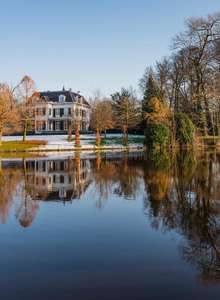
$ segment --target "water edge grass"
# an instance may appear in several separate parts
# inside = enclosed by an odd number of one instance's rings
[[[27,150],[34,148],[38,149],[37,148],[41,146],[46,145],[47,142],[45,141],[37,141],[33,140],[31,141],[16,141],[2,142],[2,144],[0,147],[0,153],[11,152],[24,152]]]

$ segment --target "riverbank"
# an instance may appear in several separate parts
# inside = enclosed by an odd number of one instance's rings
[[[145,150],[146,148],[143,143],[144,143],[145,135],[128,135],[128,141],[126,144],[122,143],[122,134],[107,134],[106,138],[101,134],[101,145],[99,146],[95,145],[96,139],[96,135],[92,134],[84,134],[80,136],[81,141],[81,145],[79,147],[75,147],[75,138],[74,134],[71,141],[67,141],[67,135],[33,135],[27,136],[27,141],[25,142],[22,141],[23,136],[4,136],[2,139],[2,146],[0,146],[0,153],[27,153],[25,152],[34,153],[50,152],[71,151],[103,151],[126,150]],[[199,148],[219,148],[219,144],[216,137],[209,136],[205,137],[198,138],[194,147]]]
[[[31,149],[40,147],[46,145],[47,142],[45,141],[41,141],[31,140],[29,141],[8,141],[2,142],[2,144],[0,147],[0,153],[15,152],[25,152],[30,150]]]
[[[63,151],[93,151],[116,150],[139,149],[144,149],[143,142],[146,136],[142,135],[128,135],[128,143],[122,145],[122,134],[108,134],[107,137],[101,136],[101,146],[95,146],[96,136],[93,134],[85,134],[80,136],[81,140],[81,147],[75,147],[75,137],[73,134],[73,139],[70,141],[67,140],[67,135],[50,135],[52,136],[44,135],[37,135],[27,136],[27,142],[22,142],[22,136],[4,136],[2,139],[2,146],[0,146],[0,153],[27,152],[40,152]]]

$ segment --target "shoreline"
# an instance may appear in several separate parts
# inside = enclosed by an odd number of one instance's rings
[[[144,150],[148,149],[144,146],[128,146],[108,147],[99,147],[93,146],[95,147],[81,147],[67,148],[59,147],[51,149],[49,148],[36,148],[20,150],[13,150],[15,149],[1,151],[0,149],[0,154],[9,153],[34,153],[53,152],[79,152],[83,151],[86,152],[90,151],[95,152],[98,150],[99,151],[105,151],[124,150]]]

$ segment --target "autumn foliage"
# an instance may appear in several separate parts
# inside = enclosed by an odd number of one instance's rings
[[[1,144],[2,133],[10,134],[21,129],[20,124],[20,117],[17,104],[13,93],[14,92],[12,88],[11,89],[7,83],[2,83],[4,84],[0,84],[0,146]]]

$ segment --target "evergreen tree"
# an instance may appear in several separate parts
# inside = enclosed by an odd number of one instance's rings
[[[144,88],[144,94],[142,102],[142,121],[141,125],[143,130],[147,129],[146,128],[146,121],[144,115],[145,117],[145,113],[150,113],[148,105],[151,99],[157,97],[157,94],[156,85],[153,79],[152,72],[150,72],[147,79],[146,84]]]
[[[114,117],[115,124],[116,128],[122,130],[123,134],[123,141],[126,142],[128,137],[128,130],[131,129],[137,128],[140,123],[140,109],[139,107],[137,98],[132,88],[127,89],[123,88],[122,87],[121,92],[117,92],[111,95],[112,101],[112,105]]]
[[[148,79],[146,83],[146,87],[144,92],[144,96],[142,102],[142,112],[148,112],[149,114],[148,108],[148,104],[151,99],[155,97],[157,97],[157,92],[155,86],[155,82],[154,82],[152,74],[150,72]]]

